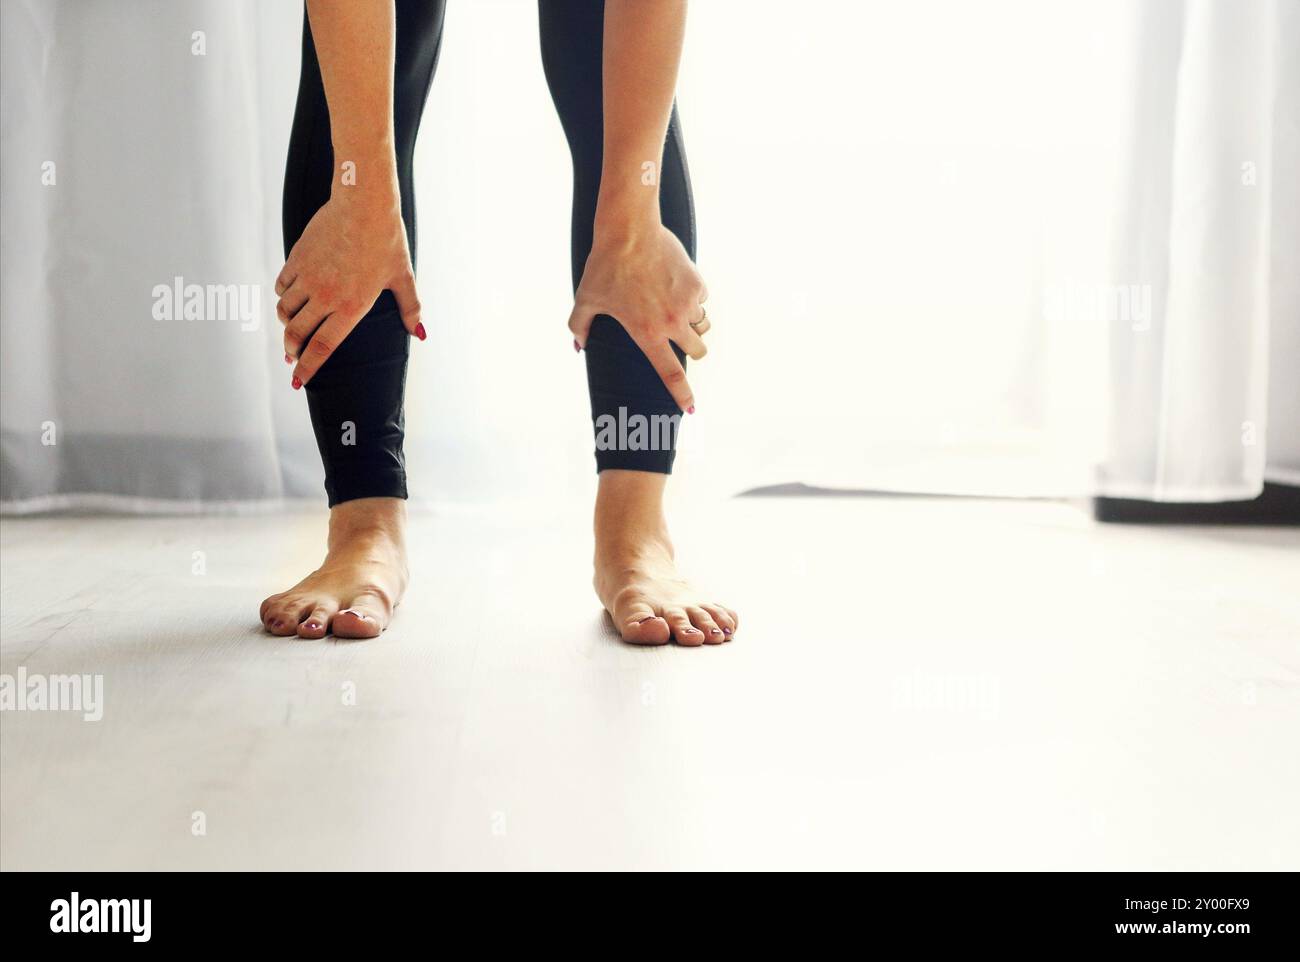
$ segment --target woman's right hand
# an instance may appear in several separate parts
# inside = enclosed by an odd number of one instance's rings
[[[279,297],[276,314],[285,326],[284,345],[287,363],[297,360],[291,385],[296,389],[307,383],[387,288],[394,293],[405,329],[423,341],[426,335],[420,320],[420,308],[397,189],[375,193],[345,187],[336,189],[330,200],[316,212],[290,253],[274,287]]]

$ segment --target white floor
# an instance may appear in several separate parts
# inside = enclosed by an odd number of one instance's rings
[[[461,509],[416,517],[413,563],[418,579],[391,632],[374,642],[275,640],[259,631],[257,602],[316,562],[322,517],[5,520],[0,667],[6,674],[102,673],[105,705],[101,722],[64,712],[7,711],[0,715],[0,868],[21,869],[866,867],[871,868],[1300,869],[1300,531],[1099,527],[1069,504],[926,499],[754,498],[729,501],[679,527],[680,552],[743,617],[739,640],[720,649],[636,649],[619,644],[588,593],[585,510]]]

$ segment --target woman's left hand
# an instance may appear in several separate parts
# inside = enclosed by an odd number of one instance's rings
[[[568,325],[578,350],[584,348],[593,319],[602,313],[616,318],[644,353],[681,409],[692,414],[694,410],[693,395],[684,370],[669,342],[674,342],[689,356],[698,361],[708,352],[700,336],[710,328],[702,306],[707,297],[707,287],[676,235],[658,223],[645,230],[621,234],[615,239],[598,237],[587,260]]]

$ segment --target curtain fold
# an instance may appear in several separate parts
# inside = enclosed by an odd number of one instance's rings
[[[1293,175],[1300,160],[1294,134],[1297,75],[1292,52],[1300,47],[1294,4],[1163,0],[1135,6],[1138,58],[1130,67],[1134,95],[1122,146],[1127,165],[1112,245],[1112,282],[1150,289],[1153,309],[1149,324],[1110,318],[1109,448],[1099,475],[1099,494],[1167,501],[1246,500],[1260,493],[1265,478],[1285,479],[1297,476],[1296,438],[1300,435],[1300,400],[1296,392],[1300,312],[1297,308],[1295,239],[1299,217]]]
[[[95,3],[6,0],[3,6],[3,235],[3,298],[0,302],[0,372],[4,388],[0,427],[0,485],[8,512],[65,507],[191,510],[223,505],[251,506],[318,492],[320,475],[304,411],[272,388],[279,331],[270,284],[280,264],[279,193],[294,93],[301,10],[296,2],[166,2]]]

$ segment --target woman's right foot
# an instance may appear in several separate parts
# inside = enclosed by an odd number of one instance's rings
[[[404,500],[393,498],[368,498],[344,502],[331,509],[327,555],[321,567],[287,591],[269,597],[262,603],[260,616],[266,630],[276,635],[318,639],[329,633],[345,638],[369,638],[378,636],[389,624],[394,608],[400,601],[408,581],[404,534],[406,517]]]

